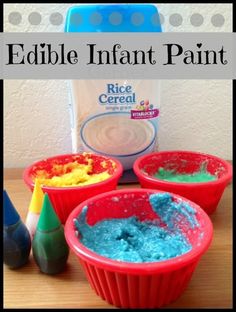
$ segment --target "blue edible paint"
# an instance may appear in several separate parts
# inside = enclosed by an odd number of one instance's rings
[[[18,268],[24,265],[28,260],[29,255],[31,247],[31,242],[30,235],[26,227],[21,220],[19,215],[11,201],[6,191],[3,189],[3,199],[4,221],[4,263],[9,267],[13,269]]]
[[[174,221],[179,219],[182,216],[180,215],[184,216],[189,223],[192,229],[193,228],[198,225],[198,223],[195,216],[195,211],[190,205],[186,203],[181,201],[177,203],[177,202],[172,201],[172,196],[168,193],[160,193],[156,194],[152,194],[149,196],[149,200],[153,210],[155,211],[157,215],[161,217],[162,221],[163,221],[167,224],[169,228],[173,228],[174,226]]]
[[[192,228],[198,225],[194,216],[195,212],[190,206],[183,203],[177,203],[172,201],[172,196],[168,193],[152,194],[149,199],[153,209],[162,219],[166,223],[167,227],[161,227],[152,221],[140,221],[135,216],[127,218],[113,219],[109,219],[98,222],[91,227],[86,221],[87,211],[87,206],[84,207],[79,217],[73,220],[75,227],[79,234],[79,238],[82,244],[93,251],[103,256],[114,260],[137,263],[148,262],[153,262],[165,260],[179,256],[191,250],[192,246],[178,228],[174,228],[174,218],[182,214],[190,224]]]

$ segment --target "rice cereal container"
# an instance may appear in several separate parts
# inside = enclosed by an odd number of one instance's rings
[[[139,80],[100,79],[96,80],[75,80],[69,81],[69,92],[71,96],[70,104],[72,143],[74,153],[89,152],[111,156],[118,159],[122,163],[124,170],[123,182],[132,182],[137,181],[132,169],[134,161],[138,157],[157,150],[158,121],[160,102],[160,94],[159,81],[155,80]],[[65,28],[65,32],[161,32],[160,19],[156,5],[142,4],[124,4],[120,5],[116,4],[110,5],[82,5],[71,7],[67,13]]]

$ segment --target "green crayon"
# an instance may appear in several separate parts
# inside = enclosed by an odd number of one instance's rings
[[[69,253],[69,249],[65,239],[64,233],[64,229],[60,221],[53,208],[47,193],[44,197],[42,209],[37,226],[36,232],[32,244],[33,256],[37,264],[42,272],[48,274],[56,274],[62,271],[65,267],[68,257]]]

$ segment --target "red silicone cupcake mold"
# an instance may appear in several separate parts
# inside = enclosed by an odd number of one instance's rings
[[[108,170],[111,177],[103,181],[83,186],[63,187],[42,186],[42,191],[48,193],[49,197],[58,216],[63,224],[65,223],[67,218],[70,213],[78,204],[92,196],[116,189],[118,181],[122,174],[123,169],[121,163],[114,158],[88,153],[86,154],[75,154],[59,155],[36,162],[24,170],[23,177],[24,181],[31,191],[33,191],[34,185],[33,179],[37,170],[40,169],[50,171],[55,162],[58,164],[65,164],[75,160],[79,163],[86,163],[87,154],[93,161],[93,173],[99,173]],[[106,168],[103,167],[104,161],[106,164]]]
[[[124,189],[105,193],[91,198],[77,206],[69,216],[65,225],[65,237],[71,249],[77,257],[82,267],[91,286],[98,295],[109,303],[118,307],[127,308],[157,308],[168,304],[176,300],[182,293],[187,286],[196,267],[201,257],[207,250],[211,242],[213,234],[213,229],[211,221],[206,213],[197,205],[177,195],[172,194],[173,200],[188,202],[195,211],[199,227],[192,229],[186,224],[181,226],[181,230],[192,245],[192,249],[188,252],[178,257],[163,261],[148,263],[132,263],[117,261],[101,256],[85,247],[80,241],[76,234],[73,220],[79,216],[84,206],[88,206],[87,215],[87,222],[91,225],[98,221],[109,218],[123,218],[135,215],[142,220],[144,217],[152,219],[158,217],[153,215],[148,199],[149,195],[160,191],[148,189]]]
[[[196,203],[209,214],[214,213],[221,198],[225,188],[232,178],[232,165],[228,162],[218,157],[211,155],[197,152],[187,151],[164,151],[148,154],[139,158],[134,162],[133,169],[138,178],[140,183],[143,188],[151,188],[175,193],[185,197]],[[153,177],[160,167],[176,169],[178,173],[184,173],[191,174],[199,170],[202,164],[206,164],[206,169],[209,173],[217,176],[217,180],[205,182],[186,183],[166,181]]]

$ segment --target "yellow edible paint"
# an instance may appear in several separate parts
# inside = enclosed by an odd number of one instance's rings
[[[61,187],[82,186],[100,182],[108,179],[111,175],[106,171],[102,172],[98,174],[89,174],[93,170],[92,166],[93,160],[88,158],[88,164],[79,164],[76,162],[71,162],[67,164],[60,165],[56,164],[52,167],[54,172],[62,172],[63,174],[59,176],[54,176],[51,178],[46,177],[48,174],[43,170],[37,171],[37,177],[38,181],[41,185],[57,187]],[[101,165],[106,169],[106,161]],[[65,173],[67,169],[71,169],[71,172]]]

